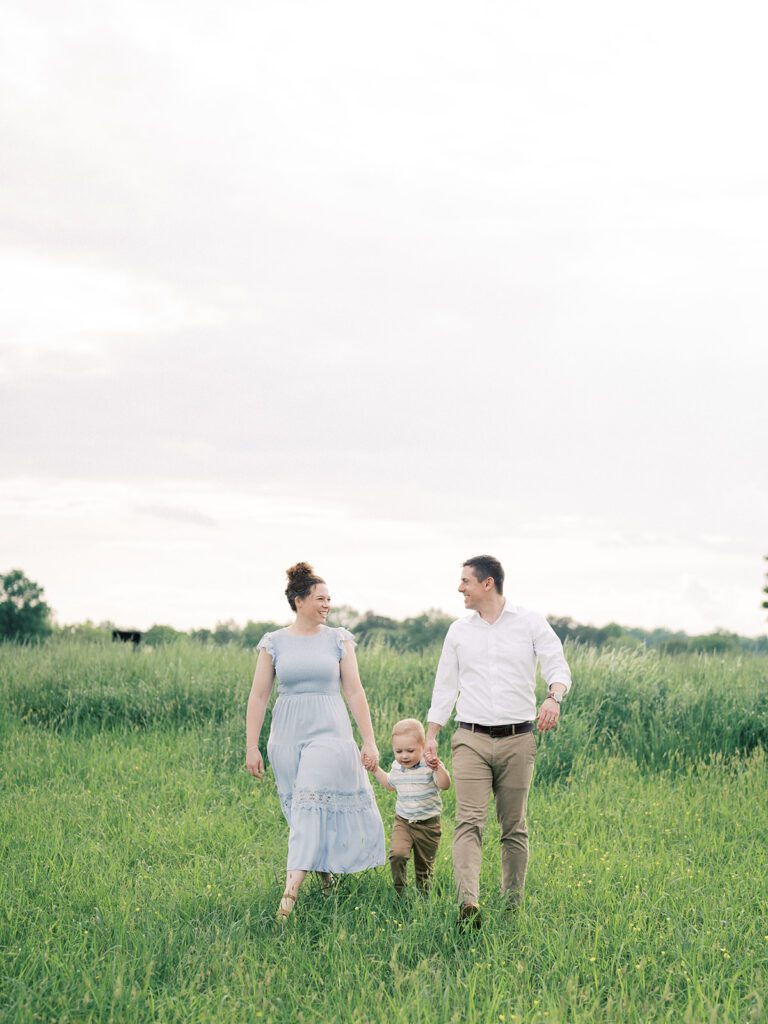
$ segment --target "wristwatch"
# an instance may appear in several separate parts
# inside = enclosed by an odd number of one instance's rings
[[[547,695],[547,699],[552,698],[559,706],[562,702],[562,697],[563,697],[562,693],[550,691]]]

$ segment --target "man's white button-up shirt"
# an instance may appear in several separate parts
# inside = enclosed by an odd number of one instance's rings
[[[571,683],[571,674],[559,639],[542,614],[506,603],[498,619],[490,625],[475,611],[451,624],[445,639],[437,670],[428,720],[443,726],[448,720],[455,704],[458,721],[486,725],[502,725],[534,720],[536,716],[535,684],[537,660],[547,684],[561,683],[569,690]]]

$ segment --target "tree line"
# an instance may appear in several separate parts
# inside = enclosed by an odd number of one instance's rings
[[[661,628],[649,630],[612,623],[599,627],[579,623],[569,617],[549,617],[550,624],[562,641],[597,647],[654,648],[669,653],[768,653],[768,635],[751,638],[722,630],[697,636]],[[40,585],[28,579],[21,570],[13,570],[0,577],[0,641],[25,643],[68,638],[89,642],[109,642],[116,627],[113,622],[56,625]],[[383,643],[399,651],[422,650],[440,645],[454,617],[435,608],[416,616],[399,620],[368,611],[361,613],[348,606],[339,606],[332,611],[328,624],[345,626],[354,632],[358,642],[366,644]],[[285,623],[250,620],[243,625],[227,619],[212,627],[182,631],[165,624],[156,624],[142,633],[141,644],[154,648],[185,638],[207,645],[233,645],[254,649],[264,633],[281,628]]]

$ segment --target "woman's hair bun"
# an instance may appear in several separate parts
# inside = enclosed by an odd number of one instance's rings
[[[323,579],[316,574],[312,566],[306,562],[299,562],[287,569],[288,584],[285,593],[291,608],[296,612],[296,598],[305,598],[316,584],[325,583]]]
[[[306,562],[299,562],[287,569],[287,575],[290,581],[297,581],[303,578],[316,575],[312,566]]]

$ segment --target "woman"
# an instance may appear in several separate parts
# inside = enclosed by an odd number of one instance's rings
[[[290,626],[264,635],[258,646],[260,651],[248,703],[246,724],[247,768],[256,779],[264,777],[264,763],[257,744],[275,677],[279,679],[278,698],[274,706],[267,752],[274,771],[281,807],[289,825],[287,880],[275,920],[283,923],[291,913],[307,871],[319,871],[328,885],[333,873],[350,873],[385,864],[383,826],[365,769],[375,769],[379,760],[368,705],[359,675],[351,632],[341,627],[333,629],[325,624],[331,605],[328,587],[307,563],[299,563],[288,570],[286,597],[297,618]],[[362,752],[358,752],[340,690],[342,690],[363,739]]]

